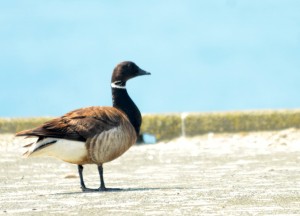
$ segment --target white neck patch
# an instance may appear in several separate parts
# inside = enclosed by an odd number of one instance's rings
[[[121,81],[116,81],[112,83],[111,82],[111,87],[114,88],[122,89],[126,89],[126,88],[125,84],[124,86],[120,85]]]

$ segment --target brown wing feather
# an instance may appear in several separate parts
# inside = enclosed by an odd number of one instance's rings
[[[44,123],[40,126],[36,128],[19,132],[15,136],[37,136],[41,138],[48,137],[52,137],[69,139],[74,140],[84,141],[90,137],[92,137],[96,134],[100,134],[101,132],[106,131],[118,126],[120,122],[127,118],[125,114],[117,109],[113,107],[88,107],[75,110],[68,113],[63,116]]]

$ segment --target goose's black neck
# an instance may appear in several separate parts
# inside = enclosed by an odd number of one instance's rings
[[[129,96],[125,87],[125,82],[123,87],[122,85],[122,88],[114,87],[112,85],[112,93],[113,107],[123,111],[127,116],[135,129],[137,136],[139,135],[141,123],[142,121],[141,114],[138,108]]]

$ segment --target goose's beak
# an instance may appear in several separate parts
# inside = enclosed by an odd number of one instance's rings
[[[139,76],[144,75],[150,75],[152,74],[141,69],[139,69],[139,71],[137,75]]]

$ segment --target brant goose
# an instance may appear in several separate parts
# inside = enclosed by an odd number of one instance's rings
[[[36,142],[24,146],[27,150],[24,154],[25,157],[38,156],[52,156],[67,162],[78,165],[78,169],[82,191],[105,191],[110,189],[105,187],[103,172],[103,164],[119,157],[135,143],[140,130],[142,120],[140,111],[129,96],[126,89],[126,82],[132,78],[143,75],[149,75],[151,74],[141,69],[134,62],[125,61],[117,65],[113,72],[111,81],[112,93],[113,107],[96,106],[78,109],[70,112],[61,117],[49,121],[36,128],[19,132],[15,136],[33,136],[38,138]],[[100,177],[100,187],[97,189],[90,189],[86,187],[83,178],[83,164],[97,164]]]

